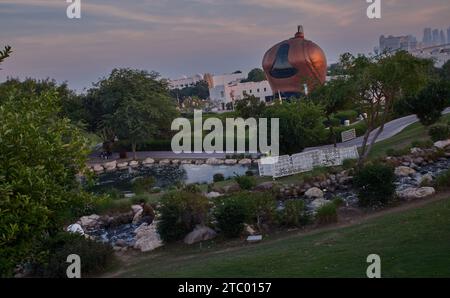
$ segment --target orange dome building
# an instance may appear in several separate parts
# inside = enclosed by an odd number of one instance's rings
[[[326,57],[322,49],[312,41],[305,39],[302,26],[298,26],[298,31],[293,38],[280,42],[267,51],[263,59],[263,68],[275,96],[290,97],[307,93],[314,89],[319,84],[324,84],[326,79],[327,69],[327,62]]]

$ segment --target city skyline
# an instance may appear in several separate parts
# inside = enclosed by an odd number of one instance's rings
[[[382,0],[382,20],[369,20],[366,15],[367,1],[333,1],[247,0],[129,1],[125,4],[115,1],[98,0],[94,3],[82,1],[82,19],[70,21],[66,16],[67,3],[47,0],[0,0],[0,25],[2,29],[1,46],[8,44],[14,47],[14,55],[1,66],[0,81],[4,81],[7,76],[18,77],[54,78],[59,82],[68,81],[70,87],[80,90],[108,73],[115,67],[128,67],[158,71],[165,77],[176,78],[197,73],[225,73],[237,70],[247,71],[254,67],[261,67],[262,56],[269,46],[278,41],[292,36],[299,24],[304,25],[306,38],[317,42],[324,50],[330,63],[336,62],[340,54],[345,52],[360,53],[372,52],[373,46],[380,35],[414,35],[421,41],[425,27],[438,28],[448,37],[450,7],[447,0],[417,1]]]

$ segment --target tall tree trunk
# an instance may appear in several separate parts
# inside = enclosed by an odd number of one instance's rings
[[[371,133],[373,129],[370,125],[370,128],[369,125],[366,132],[365,132],[362,146],[362,150],[361,154],[359,158],[358,165],[359,168],[361,168],[365,160],[364,157],[366,155],[367,147],[368,140]]]

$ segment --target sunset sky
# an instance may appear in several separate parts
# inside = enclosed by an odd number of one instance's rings
[[[51,77],[60,82],[66,80],[73,89],[81,90],[108,73],[115,67],[129,67],[158,71],[165,77],[175,78],[196,73],[223,73],[260,67],[263,54],[272,45],[293,35],[298,24],[304,25],[306,37],[318,43],[324,50],[330,62],[335,62],[340,54],[348,51],[355,53],[372,51],[381,34],[390,35],[413,34],[421,41],[424,27],[447,29],[450,25],[450,0],[382,0],[382,20],[369,20],[366,15],[367,4],[365,0],[121,0],[81,0],[82,18],[75,20],[68,19],[66,15],[67,4],[65,0],[0,0],[0,48],[9,43],[14,49],[14,54],[1,65],[0,82],[5,80],[7,76],[44,78]]]

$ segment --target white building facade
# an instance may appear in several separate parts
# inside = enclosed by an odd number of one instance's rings
[[[171,80],[169,82],[169,87],[171,90],[176,89],[181,89],[194,86],[195,84],[204,79],[204,76],[202,74],[198,74],[190,77],[185,76],[179,79]]]

